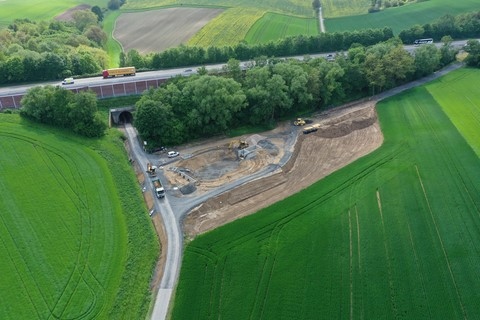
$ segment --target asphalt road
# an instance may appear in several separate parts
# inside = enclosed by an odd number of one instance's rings
[[[191,67],[181,68],[144,72],[137,73],[135,77],[123,77],[103,79],[101,76],[89,78],[76,79],[74,84],[63,86],[66,88],[73,89],[102,84],[114,84],[132,82],[132,80],[142,80],[167,79],[179,75],[188,76],[197,72],[197,69],[201,66],[193,66]],[[35,86],[52,85],[61,85],[62,78],[57,81],[52,81],[40,83],[5,87],[0,88],[0,96],[5,96],[25,94],[27,90]],[[216,64],[214,65],[205,65],[204,67],[208,70],[221,70],[226,64]],[[462,48],[467,41],[465,39],[451,43],[457,48]],[[311,57],[327,57],[327,55],[336,55],[334,51],[329,53],[315,54],[308,55]],[[407,51],[412,52],[419,47],[412,45],[403,46]],[[241,68],[247,68],[248,65],[252,63],[251,61],[241,62]],[[303,60],[305,55],[290,57],[296,59]],[[441,47],[442,43],[435,43],[437,47]]]

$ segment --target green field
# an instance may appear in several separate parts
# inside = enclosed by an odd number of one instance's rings
[[[269,41],[275,41],[290,36],[300,35],[313,36],[319,34],[318,20],[315,18],[303,18],[271,13],[267,13],[252,26],[245,37],[245,41],[250,44],[265,43]]]
[[[427,90],[434,96],[436,101],[442,108],[480,158],[480,96],[478,93],[478,85],[480,82],[480,73],[474,69],[463,69],[448,75],[430,85],[426,86]]]
[[[480,160],[438,103],[457,108],[464,108],[455,98],[455,92],[480,75],[478,71],[460,70],[447,77],[451,100],[432,95],[445,84],[445,78],[425,87],[419,87],[380,103],[377,110],[385,140],[381,148],[299,193],[255,214],[198,237],[187,245],[176,295],[172,319],[393,319],[462,319],[478,317],[477,293],[480,289],[480,179]],[[478,101],[480,92],[475,89],[469,97]],[[473,114],[480,114],[478,103]]]
[[[371,0],[322,0],[321,2],[323,10],[323,17],[328,18],[342,16],[346,16],[362,14],[366,13],[371,4]]]
[[[5,26],[12,22],[15,19],[20,19],[27,18],[33,20],[48,20],[65,11],[71,8],[81,4],[97,5],[101,7],[106,7],[108,0],[52,0],[48,1],[42,0],[24,0],[20,1],[16,0],[2,0],[0,3],[0,27]]]
[[[2,297],[0,304],[0,319],[7,319],[129,319],[138,319],[146,316],[150,305],[149,282],[158,252],[158,244],[142,200],[141,194],[117,133],[113,130],[102,140],[87,140],[31,123],[15,115],[0,114],[0,245],[0,272],[3,276],[0,286]]]
[[[366,13],[361,15],[354,16],[325,19],[325,27],[328,32],[347,31],[371,28],[382,28],[386,26],[391,27],[396,34],[403,30],[407,29],[416,24],[423,24],[431,22],[446,14],[456,15],[462,13],[474,11],[478,11],[480,6],[480,0],[464,0],[460,1],[438,0],[431,0],[395,8],[390,8],[380,12],[370,14]]]

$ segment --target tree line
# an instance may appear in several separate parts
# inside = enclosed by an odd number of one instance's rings
[[[199,69],[199,74],[188,77],[177,77],[157,89],[151,89],[145,92],[137,103],[134,123],[142,138],[152,147],[177,145],[193,139],[228,133],[230,129],[247,125],[272,125],[280,119],[292,117],[302,112],[312,112],[349,99],[368,96],[431,73],[454,60],[456,52],[451,45],[451,38],[445,38],[443,47],[438,49],[433,45],[426,45],[418,48],[413,56],[403,49],[402,44],[398,38],[368,47],[357,45],[352,47],[344,54],[338,54],[333,62],[320,58],[306,58],[302,61],[295,59],[280,60],[263,57],[259,58],[246,70],[242,70],[239,60],[231,59],[226,65],[222,73],[218,75],[209,74],[204,68]]]
[[[121,54],[120,62],[121,66],[134,66],[138,69],[159,69],[202,64],[221,63],[226,63],[229,59],[246,60],[250,60],[261,56],[278,57],[282,57],[327,52],[343,51],[348,49],[353,44],[358,44],[366,46],[372,45],[393,38],[393,32],[391,28],[386,27],[382,29],[368,29],[345,32],[327,33],[323,33],[313,36],[298,35],[289,37],[275,41],[270,41],[266,43],[249,45],[244,42],[238,44],[234,46],[214,47],[205,48],[201,47],[180,45],[180,46],[168,49],[162,52],[141,55],[135,50],[131,50],[126,54]]]
[[[400,39],[406,44],[412,44],[415,39],[428,38],[432,38],[435,40],[440,40],[443,36],[448,35],[454,38],[465,39],[479,37],[480,35],[480,11],[476,12],[466,13],[455,16],[448,14],[438,19],[433,22],[422,25],[417,24],[408,29],[401,31],[399,34]]]
[[[105,122],[97,109],[97,98],[95,93],[91,92],[80,92],[75,94],[69,90],[60,87],[50,86],[46,86],[42,87],[38,86],[28,90],[27,94],[22,98],[20,114],[34,121],[57,127],[71,129],[73,132],[86,137],[99,137],[103,135],[107,127]]]

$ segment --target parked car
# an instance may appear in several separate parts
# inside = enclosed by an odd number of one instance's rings
[[[168,157],[171,158],[173,158],[179,156],[179,153],[175,151],[169,151],[168,153]]]

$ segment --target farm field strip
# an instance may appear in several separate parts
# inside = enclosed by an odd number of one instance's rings
[[[187,4],[181,0],[130,0],[121,8],[126,10],[133,9],[145,9],[168,6],[188,7],[190,5],[195,6],[216,7],[220,6],[224,7],[237,8],[235,7],[255,9],[262,11],[268,11],[280,13],[289,14],[305,17],[313,17],[314,13],[310,2],[306,2],[301,0],[266,0],[262,1],[250,0],[223,0],[219,1],[213,0],[192,0]]]
[[[371,14],[367,13],[353,16],[343,17],[337,17],[325,19],[326,29],[330,32],[352,31],[361,29],[391,27],[395,34],[416,24],[421,24],[429,23],[437,19],[446,14],[455,15],[462,13],[478,10],[479,6],[478,0],[468,0],[453,2],[446,0],[433,0],[431,1],[426,1],[394,8],[390,8],[383,11]]]
[[[311,36],[319,34],[318,27],[318,21],[315,17],[310,19],[271,13],[266,13],[262,18],[257,20],[249,30],[245,37],[245,41],[252,44],[263,43],[270,41],[275,41],[289,36],[300,35]]]
[[[463,70],[446,76],[430,84],[426,87],[429,92],[434,95],[435,99],[445,112],[479,157],[480,157],[480,136],[478,129],[480,126],[480,98],[476,93],[480,79],[480,75],[476,70],[468,69]],[[463,108],[458,108],[459,104]],[[463,85],[458,85],[459,82]]]
[[[321,1],[322,5],[323,13],[324,17],[327,18],[343,16],[348,16],[361,14],[365,14],[371,5],[371,0],[325,0]]]
[[[188,41],[188,45],[206,47],[213,46],[217,44],[227,45],[233,45],[242,41],[245,37],[247,33],[254,23],[263,16],[264,11],[252,8],[231,8],[225,11],[213,19],[207,24]]]
[[[468,318],[476,313],[475,293],[480,289],[478,266],[480,259],[480,160],[437,103],[438,97],[430,95],[429,88],[415,89],[382,102],[377,109],[385,137],[384,145],[380,149],[320,181],[306,190],[257,213],[198,237],[187,246],[173,311],[173,318],[218,317],[233,319],[258,318],[278,318],[315,319],[320,313],[329,318],[380,318],[393,317],[424,318]],[[474,101],[480,94],[476,91],[470,99]],[[192,305],[193,297],[203,298]]]

